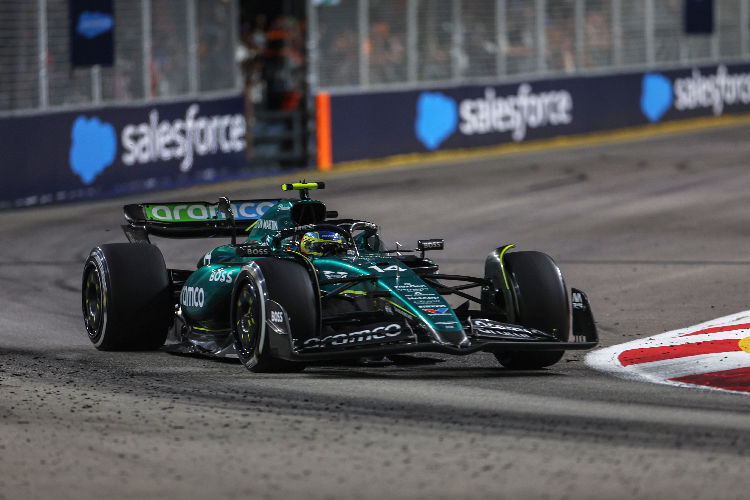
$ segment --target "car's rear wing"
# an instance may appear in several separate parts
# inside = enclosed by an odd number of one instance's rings
[[[237,200],[229,202],[225,200],[214,203],[202,201],[130,204],[123,207],[127,224],[122,226],[125,233],[130,241],[148,241],[149,235],[171,238],[196,238],[220,236],[232,236],[247,229],[265,213],[265,211],[279,203],[280,199],[267,199]],[[227,207],[231,207],[232,217],[227,217]]]

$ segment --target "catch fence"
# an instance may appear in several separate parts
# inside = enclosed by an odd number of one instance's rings
[[[234,60],[238,37],[237,1],[226,0],[113,0],[114,65],[110,66],[71,67],[69,0],[3,0],[0,4],[0,100],[0,116],[93,106],[150,101],[167,101],[183,97],[237,92],[241,87],[241,76]]]
[[[684,28],[688,0],[314,0],[309,5],[310,82],[313,89],[335,92],[351,92],[436,85],[511,81],[520,79],[623,71],[651,67],[665,68],[710,62],[732,62],[750,57],[750,0],[713,0],[713,32],[709,34],[688,34]]]

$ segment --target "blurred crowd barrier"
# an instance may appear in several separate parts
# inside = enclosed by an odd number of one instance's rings
[[[238,35],[237,2],[220,0],[114,0],[114,66],[71,67],[69,38],[70,28],[68,0],[1,0],[0,8],[0,115],[8,114],[142,101],[166,101],[177,98],[240,90],[242,77],[234,61]]]
[[[310,77],[313,90],[344,91],[348,92],[378,88],[400,88],[429,84],[456,84],[470,82],[515,80],[532,77],[619,71],[635,68],[664,67],[722,61],[736,61],[750,56],[749,0],[714,0],[713,34],[688,36],[684,29],[684,0],[313,0],[309,11],[310,49]]]

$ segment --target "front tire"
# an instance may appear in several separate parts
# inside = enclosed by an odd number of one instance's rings
[[[277,358],[272,356],[268,335],[272,334],[266,324],[267,317],[266,304],[267,299],[273,300],[281,305],[287,313],[292,334],[296,338],[305,338],[314,336],[319,322],[319,310],[314,286],[310,277],[304,267],[292,261],[262,258],[254,260],[238,275],[232,295],[231,322],[235,348],[239,358],[245,367],[252,372],[296,372],[304,369],[305,364]]]
[[[96,348],[103,351],[116,350],[155,350],[164,344],[172,320],[173,308],[168,274],[162,254],[156,246],[144,243],[117,243],[98,246],[92,250],[84,266],[82,286],[82,307],[85,325],[89,338]]]
[[[533,328],[554,335],[559,341],[568,341],[570,334],[570,307],[566,287],[561,271],[551,257],[543,253],[534,251],[512,252],[505,256],[504,263],[516,299],[517,309],[517,323],[523,326]],[[552,365],[561,360],[565,351],[512,351],[495,353],[497,360],[505,367],[511,369],[536,369]]]
[[[257,280],[246,271],[239,275],[235,286],[231,314],[232,333],[234,337],[235,349],[239,358],[245,367],[254,372],[261,372],[268,371],[271,366],[267,356],[261,357],[268,343],[266,337],[265,308]]]

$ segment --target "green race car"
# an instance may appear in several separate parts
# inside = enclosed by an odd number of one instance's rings
[[[572,288],[570,298],[560,270],[548,255],[533,251],[512,251],[513,245],[500,246],[487,255],[483,277],[444,274],[427,253],[444,248],[442,239],[419,240],[415,249],[385,249],[376,224],[364,220],[340,218],[322,202],[309,199],[309,190],[325,188],[323,183],[284,183],[283,190],[299,190],[299,198],[206,202],[136,204],[123,207],[127,223],[123,228],[130,243],[104,244],[93,249],[84,266],[82,291],[83,317],[90,340],[100,350],[131,350],[158,349],[170,338],[169,350],[223,357],[236,355],[251,372],[298,371],[313,362],[384,358],[400,354],[426,352],[465,355],[481,351],[490,352],[508,369],[533,369],[552,365],[561,359],[565,350],[593,348],[599,342],[586,294]],[[232,241],[204,254],[194,270],[168,269],[159,248],[150,243],[149,235],[174,238],[227,237]]]

